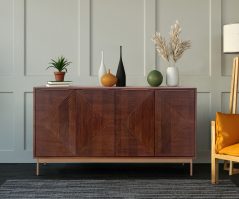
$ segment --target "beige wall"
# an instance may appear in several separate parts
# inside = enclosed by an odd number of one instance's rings
[[[192,48],[186,52],[178,64],[180,72],[180,86],[198,87],[197,102],[197,162],[205,162],[209,161],[210,145],[210,120],[213,119],[216,111],[222,111],[227,112],[229,93],[232,56],[221,54],[222,24],[239,22],[239,0],[95,0],[0,0],[0,111],[0,162],[32,162],[32,144],[33,120],[32,107],[33,103],[32,92],[34,86],[43,85],[49,80],[53,79],[52,71],[45,70],[50,59],[64,54],[72,62],[71,69],[66,78],[78,85],[97,85],[97,73],[100,63],[100,51],[104,50],[106,67],[111,69],[115,74],[119,58],[119,46],[123,44],[123,59],[127,76],[127,85],[138,86],[147,85],[146,80],[147,73],[152,70],[154,65],[165,75],[167,64],[156,56],[151,37],[155,31],[160,31],[163,35],[168,34],[171,25],[178,19],[183,29],[182,38],[192,40]]]

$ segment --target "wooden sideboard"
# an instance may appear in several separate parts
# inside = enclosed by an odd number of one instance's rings
[[[34,87],[34,156],[37,161],[37,175],[39,175],[39,163],[46,163],[71,162],[107,162],[144,163],[190,163],[190,175],[192,175],[192,161],[195,156],[195,138],[196,116],[196,88],[168,87],[159,87],[155,88],[149,87],[113,87],[109,88],[99,87],[75,87]]]

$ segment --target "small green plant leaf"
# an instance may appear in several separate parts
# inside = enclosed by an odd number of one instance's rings
[[[47,69],[51,68],[55,68],[56,69],[60,72],[64,72],[63,71],[67,72],[67,67],[73,62],[68,61],[65,57],[61,56],[62,57],[58,57],[57,60],[51,59],[51,62],[49,62],[49,67],[48,65]]]

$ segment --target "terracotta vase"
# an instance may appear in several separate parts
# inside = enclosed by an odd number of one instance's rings
[[[56,82],[57,81],[64,81],[65,72],[54,72]]]
[[[109,69],[107,74],[106,72],[106,74],[102,76],[101,81],[102,85],[106,87],[110,87],[114,86],[117,82],[117,80],[116,76],[115,76],[109,72],[111,71]]]

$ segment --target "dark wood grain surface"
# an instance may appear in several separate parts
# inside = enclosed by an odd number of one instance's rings
[[[75,99],[75,93],[69,90],[58,90],[50,92],[46,90],[36,90],[35,93],[35,156],[76,156],[76,129],[75,116],[76,112]]]
[[[116,129],[115,127],[116,135],[116,156],[154,156],[154,91],[150,90],[121,90],[116,93],[115,97],[116,119]]]
[[[114,92],[105,90],[90,90],[85,89],[81,90],[77,90],[77,96],[76,100],[77,108],[77,138],[76,136],[77,144],[77,154],[80,156],[103,156],[103,157],[115,155],[115,126],[114,122],[115,118],[114,101]]]
[[[186,90],[176,91],[178,90],[171,91],[163,90],[161,91],[156,91],[155,94],[155,156],[171,156],[175,157],[180,156],[195,156],[195,90]]]
[[[73,156],[77,157],[113,157],[117,156],[134,157],[148,157],[152,156],[163,157],[193,157],[195,156],[196,98],[196,89],[179,87],[175,88],[159,87],[158,88],[146,87],[102,88],[92,87],[78,87],[56,88],[38,87],[34,89],[34,108],[35,112],[34,119],[34,153],[35,157],[69,157]]]

